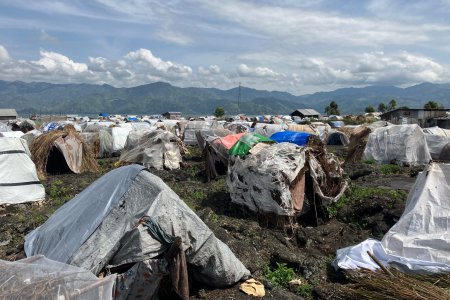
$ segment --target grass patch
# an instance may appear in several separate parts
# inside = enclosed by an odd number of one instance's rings
[[[351,185],[344,194],[338,201],[327,206],[327,211],[329,218],[333,218],[337,217],[339,211],[350,202],[354,203],[361,203],[369,199],[378,198],[386,198],[390,199],[394,201],[400,201],[405,199],[407,195],[404,191],[400,190],[395,190],[378,188],[370,187],[362,187],[354,185]],[[394,203],[388,203],[388,208],[392,208]]]
[[[306,298],[310,298],[312,294],[313,288],[313,286],[309,284],[301,284],[297,289],[296,294],[302,297]]]
[[[289,282],[294,279],[296,278],[296,274],[294,270],[294,269],[287,267],[285,263],[276,263],[276,268],[272,268],[266,265],[263,269],[263,273],[266,278],[275,285],[280,286],[287,288],[289,286]]]
[[[363,163],[366,164],[372,165],[376,164],[376,160],[374,159],[370,159],[368,160],[364,160]]]
[[[385,175],[396,174],[397,174],[400,172],[401,168],[399,165],[391,164],[387,164],[385,165],[381,165],[380,168],[380,172]]]

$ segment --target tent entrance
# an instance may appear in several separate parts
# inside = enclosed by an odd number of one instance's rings
[[[46,167],[46,173],[49,174],[59,174],[72,173],[72,172],[68,165],[64,156],[60,150],[57,147],[53,146],[49,152]]]

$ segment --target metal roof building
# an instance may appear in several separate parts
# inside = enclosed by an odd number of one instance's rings
[[[6,120],[17,119],[18,115],[15,109],[0,109],[0,120]]]
[[[297,116],[303,118],[307,117],[312,118],[318,118],[320,117],[320,113],[313,109],[298,109],[291,113],[291,116]]]

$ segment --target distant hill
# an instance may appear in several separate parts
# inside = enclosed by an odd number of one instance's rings
[[[450,108],[450,84],[437,84],[425,83],[406,88],[399,88],[391,86],[371,86],[363,88],[344,88],[329,92],[320,92],[308,95],[297,96],[284,92],[258,90],[241,86],[241,96],[238,104],[238,88],[223,90],[212,88],[180,88],[167,83],[159,82],[128,88],[118,88],[108,85],[74,84],[54,84],[38,82],[27,83],[18,81],[12,82],[0,81],[0,108],[15,108],[20,114],[45,113],[97,113],[101,112],[125,114],[158,114],[168,111],[180,111],[185,115],[201,115],[210,114],[219,106],[224,107],[227,114],[245,113],[250,114],[287,114],[298,108],[313,108],[320,112],[333,100],[337,102],[342,114],[361,113],[368,104],[377,107],[380,102],[388,103],[392,98],[396,100],[398,106],[408,106],[412,108],[421,108],[428,100],[433,100],[445,106]]]

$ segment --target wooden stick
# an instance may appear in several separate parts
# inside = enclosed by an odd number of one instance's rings
[[[367,253],[384,272],[388,275],[392,277],[394,277],[393,273],[388,270],[378,259],[376,256],[369,251],[367,251]]]

